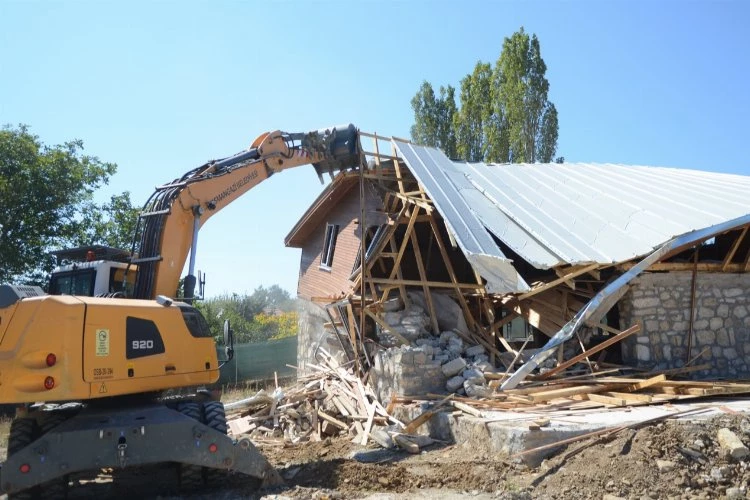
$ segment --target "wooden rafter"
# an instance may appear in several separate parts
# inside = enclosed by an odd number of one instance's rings
[[[410,204],[413,204],[418,206],[425,210],[428,214],[433,212],[434,208],[429,200],[422,200],[421,198],[417,198],[413,196],[409,196],[405,194],[399,193],[394,193],[394,197],[395,196]]]
[[[400,295],[405,306],[409,306],[409,301],[405,286],[402,284],[398,285]],[[395,241],[391,238],[389,242],[394,258],[398,255],[396,251],[396,245]],[[396,274],[398,280],[403,280],[403,275],[401,271],[400,267],[399,267]],[[385,289],[390,291],[390,288]]]
[[[354,350],[354,356],[355,368],[358,372],[360,371],[359,362],[359,342],[357,342],[357,331],[355,323],[355,318],[353,309],[351,303],[349,302],[346,307],[349,330],[350,340]]]
[[[423,283],[422,287],[431,322],[432,329],[434,334],[439,334],[440,332],[437,320],[437,315],[434,306],[429,286],[427,284],[427,277],[422,258],[421,252],[416,234],[416,232],[412,231],[410,237],[414,252],[420,277]]]
[[[400,163],[397,157],[394,162],[395,172],[396,172],[396,176],[398,180],[399,193],[403,194],[405,192],[402,173],[400,167]],[[392,143],[392,152],[394,157],[398,156],[397,155],[395,144]]]
[[[600,267],[601,264],[595,263],[576,270],[567,274],[562,277],[532,289],[518,297],[519,302],[520,301],[524,300],[544,291],[555,287],[563,283],[576,277],[594,270]]]
[[[472,330],[476,328],[475,321],[469,310],[468,305],[460,287],[448,253],[438,227],[437,223],[434,218],[431,217],[429,222],[431,226],[435,239],[441,254],[453,287],[454,288],[468,326]]]
[[[725,266],[721,263],[700,262],[695,265],[691,262],[662,262],[651,265],[648,269],[650,271],[692,271],[696,267],[698,272],[727,272],[731,273],[736,272],[750,271],[750,268],[746,268],[746,264],[740,264],[730,263]],[[626,271],[637,265],[634,261],[618,265],[619,269]]]
[[[585,359],[598,352],[603,350],[627,337],[640,331],[640,325],[636,324],[626,330],[619,333],[613,337],[578,355],[537,377],[542,380],[546,379]]]
[[[458,283],[454,285],[453,283],[432,281],[427,281],[426,284],[431,287],[438,288],[455,288],[456,286],[462,289],[476,291],[480,291],[484,289],[482,285],[467,283]],[[394,287],[402,284],[406,286],[422,286],[423,281],[417,280],[395,279],[372,277],[374,278],[369,278],[373,283],[385,285],[394,285]]]
[[[731,262],[738,249],[748,232],[748,229],[750,226],[745,226],[740,234],[735,241],[730,250],[726,256],[722,264],[722,271],[726,272],[727,267]]]
[[[410,236],[416,222],[416,219],[419,214],[419,208],[417,208],[412,210],[411,216],[405,232],[401,246],[398,251],[398,253],[394,261],[393,268],[389,277],[389,279],[394,279],[400,266],[403,256],[408,245]]]

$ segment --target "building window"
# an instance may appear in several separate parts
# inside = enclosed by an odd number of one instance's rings
[[[531,326],[524,318],[519,317],[514,319],[505,325],[503,334],[506,339],[511,342],[522,342],[528,340],[533,340],[533,332]]]
[[[337,235],[339,230],[339,225],[327,224],[321,257],[320,267],[326,269],[330,269],[332,265]]]
[[[365,233],[366,258],[369,262],[369,259],[382,238],[388,225],[377,226],[373,225],[368,227]],[[361,249],[358,248],[357,254],[355,260],[351,273],[353,276],[358,270],[361,263]]]

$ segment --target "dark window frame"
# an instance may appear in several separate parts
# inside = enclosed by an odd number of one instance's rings
[[[339,231],[339,224],[333,224],[327,223],[326,228],[321,255],[320,266],[319,264],[320,269],[326,270],[330,271],[332,267],[337,238]]]
[[[93,296],[97,274],[97,270],[93,268],[86,268],[82,269],[75,269],[68,271],[60,272],[52,276],[49,287],[50,294],[57,295]],[[76,286],[81,284],[88,284],[88,291],[85,293],[77,293]],[[61,281],[65,280],[70,278],[66,291],[60,290]]]

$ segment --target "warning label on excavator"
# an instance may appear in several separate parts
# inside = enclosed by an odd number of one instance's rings
[[[103,382],[100,386],[99,391],[100,394],[107,393],[107,389],[105,384]]]
[[[95,334],[96,338],[96,356],[102,357],[103,356],[108,356],[110,351],[110,333],[108,329],[98,329]]]

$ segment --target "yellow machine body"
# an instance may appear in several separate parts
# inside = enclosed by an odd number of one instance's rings
[[[267,483],[277,475],[270,464],[247,439],[236,442],[229,438],[223,406],[217,401],[204,401],[200,397],[160,398],[162,391],[187,387],[205,387],[219,379],[219,362],[213,337],[203,316],[191,306],[196,278],[193,274],[198,231],[205,221],[273,173],[312,163],[319,175],[360,166],[359,134],[353,125],[302,134],[264,133],[246,150],[231,157],[206,163],[168,184],[158,187],[140,214],[132,251],[121,261],[98,260],[97,251],[109,248],[74,249],[58,252],[58,258],[84,253],[87,261],[58,268],[52,277],[49,296],[37,287],[0,285],[0,403],[28,407],[11,424],[7,459],[0,469],[0,491],[33,499],[42,493],[64,497],[70,473],[115,467],[120,468],[154,463],[177,462],[181,489],[191,493],[218,470],[236,470]],[[180,273],[190,252],[189,270],[182,283],[183,302],[173,299],[181,286]],[[231,353],[231,335],[227,323],[225,335]],[[71,404],[35,405],[39,402]]]
[[[0,400],[6,403],[22,403],[32,401],[65,401],[84,400],[213,383],[219,378],[218,362],[214,341],[202,317],[189,305],[177,302],[164,306],[154,301],[126,299],[67,296],[43,296],[23,299],[0,310]]]

